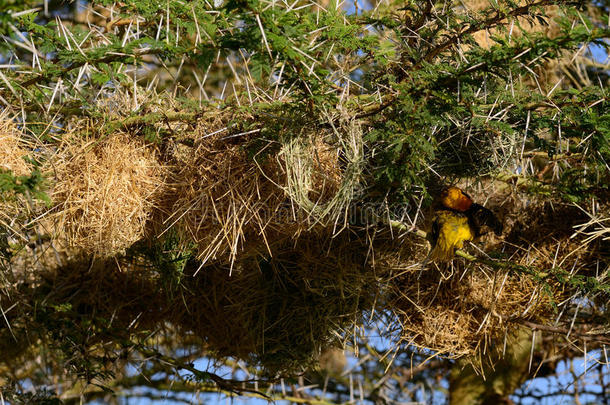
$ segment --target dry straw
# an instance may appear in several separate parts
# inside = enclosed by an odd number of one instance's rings
[[[121,133],[116,133],[106,138],[96,139],[74,135],[65,137],[56,154],[50,159],[45,168],[45,174],[51,178],[53,183],[51,197],[55,205],[49,218],[55,223],[56,238],[65,239],[69,246],[81,249],[84,253],[104,257],[114,256],[122,252],[145,235],[147,222],[151,216],[157,197],[164,183],[164,169],[157,160],[155,151],[138,140]]]
[[[183,249],[194,246],[199,260],[189,262],[180,279],[180,289],[172,289],[137,266],[120,265],[134,277],[125,281],[114,265],[95,267],[94,277],[105,280],[101,284],[87,278],[86,290],[67,291],[76,306],[91,307],[103,315],[117,311],[117,325],[131,324],[130,316],[139,317],[133,328],[159,329],[173,326],[189,338],[197,338],[214,355],[243,358],[272,371],[295,370],[314,361],[325,348],[339,344],[345,329],[363,321],[360,317],[390,310],[398,317],[402,340],[453,357],[473,354],[504,333],[517,319],[544,323],[553,315],[551,303],[563,300],[561,289],[544,290],[532,277],[455,260],[453,268],[421,267],[428,250],[423,239],[413,237],[399,238],[387,230],[345,228],[348,210],[360,187],[362,175],[362,130],[350,120],[339,120],[336,127],[313,134],[302,128],[296,136],[279,136],[261,146],[260,134],[234,133],[229,115],[222,110],[190,124],[167,124],[176,134],[159,153],[133,136],[118,132],[98,139],[68,134],[43,167],[52,184],[53,209],[47,217],[55,226],[55,236],[88,255],[114,257],[142,238],[179,235]],[[500,213],[506,224],[506,253],[514,263],[541,268],[553,268],[556,242],[564,243],[557,264],[565,267],[574,262],[559,263],[570,253],[569,237],[574,233],[573,223],[558,229],[556,216],[543,214],[545,207],[507,187],[490,190],[488,184],[477,190],[464,186],[475,199]],[[61,291],[73,282],[70,276],[79,265],[60,266],[56,276],[68,281],[56,284]],[[18,139],[2,136],[0,146],[16,157],[22,156]],[[553,234],[558,240],[536,240],[535,235]],[[113,291],[115,282],[129,282],[129,288]],[[573,258],[589,264],[591,259],[574,254]],[[155,293],[141,293],[141,289],[154,289]]]
[[[23,138],[22,133],[14,122],[4,113],[0,113],[0,172],[10,172],[15,176],[29,176],[33,168],[25,159],[29,154],[29,149]],[[30,211],[31,205],[26,197],[7,192],[0,194],[0,230],[8,230],[10,234],[22,237],[23,230],[21,228],[26,219],[26,214]]]
[[[251,138],[246,135],[239,136],[227,135],[227,118],[220,115],[214,120],[199,123],[194,136],[195,147],[175,148],[171,163],[173,170],[170,190],[163,203],[161,233],[173,228],[186,241],[195,244],[201,263],[234,263],[237,258],[260,253],[271,253],[274,244],[298,237],[300,233],[340,222],[344,226],[344,217],[359,180],[359,163],[362,158],[360,132],[347,130],[347,136],[338,142],[333,133],[304,136],[303,140],[289,139],[278,142],[269,141],[264,147],[250,145]],[[347,165],[343,168],[339,161],[339,151],[342,147],[345,152]]]
[[[444,279],[442,273],[434,269],[424,270],[424,273],[414,272],[405,275],[398,280],[396,287],[399,292],[392,305],[402,324],[404,340],[417,346],[437,351],[442,354],[454,357],[474,354],[491,340],[501,337],[511,321],[518,319],[542,322],[548,319],[553,314],[551,302],[557,298],[545,291],[528,275],[510,274],[506,272],[490,272],[482,266],[475,266],[468,269],[456,268],[457,273]]]
[[[30,174],[31,168],[24,159],[28,153],[23,144],[21,137],[21,133],[14,122],[3,114],[0,117],[0,170],[6,171],[10,171],[17,176],[22,176]]]

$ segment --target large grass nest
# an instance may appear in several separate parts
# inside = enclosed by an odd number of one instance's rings
[[[254,145],[250,136],[228,134],[230,117],[222,112],[200,119],[189,136],[162,144],[159,152],[132,133],[115,132],[108,135],[84,136],[77,122],[45,158],[42,170],[49,180],[52,207],[33,224],[51,235],[32,248],[26,247],[12,262],[15,267],[31,263],[39,270],[31,273],[33,291],[13,295],[36,300],[38,295],[52,294],[68,318],[93,316],[97,319],[112,319],[112,327],[137,332],[175,327],[201,342],[207,350],[220,356],[233,356],[250,361],[271,372],[300,369],[314,361],[324,348],[338,344],[345,328],[358,322],[363,310],[370,310],[379,291],[378,276],[367,267],[367,249],[355,249],[345,231],[348,208],[359,185],[362,159],[361,128],[346,120],[326,131]],[[190,261],[178,283],[169,286],[161,270],[147,261],[136,263],[123,260],[120,255],[140,240],[140,246],[154,246],[177,238],[180,252],[196,252],[197,260]],[[49,261],[41,259],[39,248],[48,253]],[[184,131],[185,125],[175,125],[171,130]]]
[[[504,222],[505,230],[503,238],[487,235],[466,248],[481,260],[473,262],[457,257],[450,263],[432,263],[425,260],[427,248],[407,236],[401,248],[384,256],[377,264],[395,273],[387,307],[396,314],[402,329],[402,341],[452,357],[471,356],[487,352],[490,345],[505,339],[506,334],[530,322],[540,324],[560,321],[563,306],[579,296],[573,296],[575,286],[559,282],[551,273],[557,269],[584,276],[598,276],[600,270],[608,266],[608,241],[604,241],[605,229],[601,223],[609,211],[608,206],[601,204],[595,218],[577,205],[519,192],[517,188],[505,183],[488,181],[476,184],[460,184],[473,198],[495,211]],[[597,294],[587,298],[596,301],[607,299],[607,295]]]
[[[341,344],[347,329],[361,322],[363,313],[391,311],[399,321],[401,340],[452,357],[475,354],[521,321],[544,323],[556,316],[554,305],[566,298],[559,285],[541,283],[531,273],[509,271],[480,262],[468,263],[459,258],[444,266],[425,261],[429,249],[424,238],[395,234],[376,217],[360,229],[346,222],[362,180],[362,130],[352,122],[340,119],[336,127],[313,133],[305,127],[298,135],[263,140],[246,130],[236,134],[229,113],[221,111],[191,123],[170,126],[179,136],[163,140],[158,151],[135,135],[120,132],[93,138],[67,134],[42,167],[50,180],[53,209],[38,222],[52,225],[50,247],[58,240],[77,250],[53,266],[55,274],[38,279],[40,292],[58,297],[57,304],[70,303],[69,315],[112,319],[112,327],[137,332],[170,328],[219,357],[232,356],[259,365],[271,373],[296,370],[313,362],[324,349]],[[510,185],[486,184],[459,184],[476,200],[500,214],[506,229],[503,238],[486,237],[469,251],[486,260],[486,254],[529,268],[546,269],[558,266],[583,274],[594,274],[596,260],[601,260],[598,249],[576,249],[588,235],[574,233],[576,228],[591,219],[578,207],[541,200]],[[176,269],[171,286],[156,262],[126,262],[119,256],[139,241],[145,241],[131,252],[142,254],[141,246],[156,246],[176,238],[179,253],[195,253],[184,268]],[[0,150],[8,152],[2,163],[17,174],[30,169],[22,158],[25,148],[13,126],[0,134]],[[169,257],[173,252],[170,248],[161,254]]]
[[[107,137],[99,138],[89,138],[77,135],[65,137],[54,156],[49,159],[45,168],[45,174],[51,178],[53,184],[51,194],[54,208],[46,219],[52,222],[56,234],[54,238],[66,241],[67,245],[79,249],[84,253],[102,257],[111,257],[124,252],[126,248],[144,237],[147,223],[151,216],[164,182],[164,170],[158,160],[155,150],[136,138],[120,133],[116,133]]]
[[[284,140],[253,143],[247,135],[227,134],[228,118],[220,114],[213,120],[201,120],[194,131],[192,148],[177,143],[170,154],[169,165],[173,168],[169,187],[163,201],[157,233],[163,234],[173,228],[187,243],[194,244],[198,259],[203,263],[234,263],[238,257],[273,252],[273,245],[298,237],[303,232],[322,228],[335,233],[345,226],[346,214],[360,181],[362,154],[361,132],[354,124],[347,122],[333,133],[309,134]],[[343,163],[338,158],[341,149]]]

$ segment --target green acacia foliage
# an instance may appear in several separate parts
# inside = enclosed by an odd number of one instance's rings
[[[243,81],[249,81],[267,94],[290,94],[280,102],[257,103],[247,108],[270,128],[269,115],[280,116],[273,132],[297,132],[282,123],[288,120],[307,126],[327,125],[328,112],[347,102],[356,117],[361,116],[368,127],[366,140],[369,151],[375,151],[369,161],[369,186],[402,202],[427,183],[433,168],[440,176],[475,175],[505,168],[521,142],[555,156],[562,149],[556,140],[538,137],[541,132],[557,134],[572,141],[572,153],[585,152],[588,165],[603,166],[608,157],[608,108],[604,90],[605,72],[589,66],[589,83],[561,83],[549,94],[555,83],[546,83],[536,92],[535,71],[586,44],[607,47],[608,28],[569,1],[553,19],[545,15],[546,7],[557,2],[541,1],[522,4],[509,1],[493,2],[478,14],[444,3],[412,2],[403,7],[382,2],[373,9],[347,14],[333,2],[322,8],[306,3],[289,6],[259,1],[227,1],[215,8],[208,2],[127,1],[114,6],[111,15],[99,17],[97,32],[89,30],[84,24],[71,24],[36,11],[29,2],[8,2],[2,20],[3,32],[10,40],[3,45],[5,57],[20,67],[5,71],[6,101],[11,107],[22,106],[31,121],[54,119],[57,123],[76,115],[104,119],[94,100],[101,88],[131,86],[126,67],[137,65],[152,71],[137,80],[142,87],[151,81],[155,72],[167,68],[175,78],[159,81],[156,88],[195,87],[205,75],[210,96],[223,96],[227,104],[235,103],[235,91],[221,91],[233,69],[237,75],[233,81],[243,91]],[[512,35],[511,30],[527,29],[530,23],[560,25],[561,32],[550,37],[540,32]],[[479,47],[472,34],[488,31],[496,42],[490,47]],[[574,198],[572,181],[566,177],[559,188]],[[67,4],[58,13],[75,13],[76,5]],[[473,140],[472,147],[464,148],[464,135]],[[139,116],[147,109],[142,106],[130,113]],[[340,94],[350,84],[349,98]],[[110,7],[113,3],[102,1],[98,5]],[[185,109],[194,108],[185,100]]]

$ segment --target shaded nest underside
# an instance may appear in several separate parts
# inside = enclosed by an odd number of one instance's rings
[[[12,342],[14,333],[20,343],[18,351],[6,346],[0,361],[11,362],[39,338],[47,339],[51,336],[68,336],[71,342],[89,347],[88,352],[97,355],[104,351],[116,350],[115,340],[147,335],[152,331],[166,330],[179,337],[176,341],[187,346],[195,344],[213,356],[232,356],[263,367],[269,373],[298,371],[313,363],[325,348],[342,346],[345,330],[361,323],[362,313],[371,311],[380,293],[382,275],[372,271],[366,264],[367,259],[362,250],[353,249],[352,241],[347,236],[334,239],[302,236],[297,242],[281,246],[274,254],[249,258],[235,264],[230,276],[228,266],[205,266],[194,276],[199,264],[190,262],[176,281],[168,282],[168,274],[152,267],[147,261],[115,260],[71,263],[40,275],[36,284],[20,284],[20,290],[0,299],[0,305],[8,308],[17,300],[32,305],[20,305],[7,316],[12,328],[0,327],[1,342]]]
[[[380,277],[366,265],[366,256],[354,249],[346,238],[327,240],[316,237],[309,239],[303,234],[295,244],[289,244],[274,252],[273,256],[261,256],[238,263],[229,277],[227,267],[210,266],[202,269],[188,286],[189,293],[185,298],[186,305],[180,305],[172,316],[180,327],[201,338],[213,351],[222,356],[234,356],[262,364],[269,370],[295,370],[310,365],[325,347],[341,345],[345,329],[361,322],[362,312],[371,310],[380,292]]]

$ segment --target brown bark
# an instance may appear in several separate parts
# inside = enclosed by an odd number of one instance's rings
[[[496,346],[487,357],[478,362],[473,359],[464,359],[457,362],[453,368],[449,378],[450,386],[449,390],[450,398],[450,405],[503,404],[513,404],[509,397],[528,377],[529,359],[532,341],[532,331],[528,329],[522,329],[507,338],[505,355],[502,349],[504,344],[502,340],[495,342]],[[477,370],[471,364],[477,363]]]

